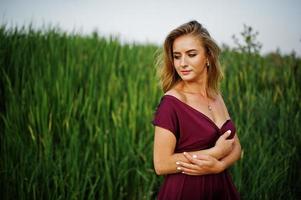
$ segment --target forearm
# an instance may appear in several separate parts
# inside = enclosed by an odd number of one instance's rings
[[[224,169],[226,169],[230,167],[232,165],[238,160],[240,159],[241,155],[241,146],[239,142],[235,142],[234,145],[233,150],[226,156],[219,160],[223,163]]]
[[[191,162],[182,154],[184,153],[175,153],[160,161],[155,162],[157,163],[155,167],[157,174],[160,175],[176,173],[179,173],[179,170],[176,168],[178,167],[176,163],[176,162],[180,161],[185,162]],[[213,147],[208,149],[203,150],[188,152],[189,154],[194,155],[209,155],[219,159],[221,158],[221,156],[219,152],[216,148]]]

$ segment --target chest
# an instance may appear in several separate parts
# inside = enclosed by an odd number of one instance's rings
[[[214,100],[206,101],[205,100],[198,98],[190,98],[186,103],[193,108],[206,116],[211,120],[219,127],[228,119],[228,115],[227,117],[224,106],[222,102],[221,102],[217,99],[213,101]]]

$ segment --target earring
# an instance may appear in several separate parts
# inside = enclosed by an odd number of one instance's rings
[[[210,67],[210,64],[208,59],[207,58],[206,66],[209,67]]]

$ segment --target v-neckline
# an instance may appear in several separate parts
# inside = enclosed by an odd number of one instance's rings
[[[176,97],[175,96],[166,94],[166,95],[163,96],[167,97],[171,97],[184,105],[194,111],[200,114],[212,124],[220,131],[221,131],[221,130],[228,122],[229,121],[232,119],[230,118],[224,121],[226,122],[222,123],[221,127],[219,128],[213,120],[203,113],[195,108],[186,103],[182,101]]]

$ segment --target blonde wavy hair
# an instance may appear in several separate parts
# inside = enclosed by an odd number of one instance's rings
[[[172,88],[175,84],[181,80],[180,76],[178,74],[175,69],[173,61],[173,48],[172,50],[174,40],[179,37],[185,35],[190,35],[195,36],[200,39],[201,42],[204,46],[210,65],[208,68],[207,91],[209,97],[214,98],[220,91],[220,81],[222,80],[223,76],[218,58],[220,53],[220,49],[216,43],[211,37],[207,29],[202,26],[199,22],[194,20],[187,23],[183,24],[170,32],[167,36],[164,42],[163,51],[158,55],[156,63],[160,80],[161,86],[164,92],[166,92]]]

